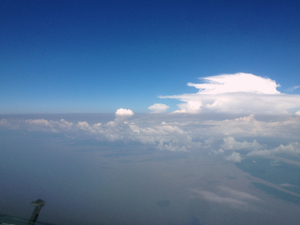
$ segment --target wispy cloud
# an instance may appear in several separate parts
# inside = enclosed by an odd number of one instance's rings
[[[268,78],[265,78],[251,74],[245,73],[237,73],[235,74],[227,74],[202,78],[199,78],[207,83],[198,84],[188,83],[188,86],[197,88],[199,91],[194,94],[186,94],[167,96],[159,96],[161,98],[177,99],[185,103],[178,104],[179,110],[174,111],[174,113],[194,113],[215,112],[238,113],[260,113],[275,114],[286,113],[290,110],[294,110],[296,108],[300,108],[300,95],[289,95],[280,93],[276,88],[281,86],[274,81]]]
[[[210,202],[213,202],[218,204],[227,206],[239,209],[246,208],[250,208],[252,203],[254,202],[258,202],[262,201],[258,198],[248,193],[235,190],[227,187],[221,186],[220,185],[215,192],[196,189],[190,189],[190,192],[200,198],[202,198]]]
[[[293,91],[299,88],[300,88],[300,84],[299,86],[294,86],[288,89],[288,91]]]

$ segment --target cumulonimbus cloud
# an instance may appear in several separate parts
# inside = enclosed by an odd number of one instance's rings
[[[289,95],[280,93],[276,88],[281,86],[271,79],[262,77],[247,73],[237,73],[235,74],[226,74],[202,78],[200,79],[207,83],[198,84],[190,83],[186,85],[197,88],[199,91],[194,94],[186,94],[167,96],[160,96],[160,98],[178,99],[184,103],[178,104],[179,110],[174,111],[174,113],[192,113],[194,114],[204,112],[239,113],[257,113],[278,114],[285,113],[300,108],[300,95]]]

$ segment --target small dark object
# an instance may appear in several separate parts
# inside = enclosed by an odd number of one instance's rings
[[[30,219],[28,223],[28,225],[34,225],[34,224],[36,221],[39,215],[39,213],[41,209],[45,204],[45,201],[40,199],[37,200],[32,202],[31,201],[31,205],[35,206],[35,208]]]

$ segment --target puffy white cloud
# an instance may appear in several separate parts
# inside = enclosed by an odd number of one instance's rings
[[[86,130],[84,131],[89,130],[90,130],[90,128],[89,124],[85,121],[81,122],[79,121],[77,125],[78,128],[82,130]]]
[[[227,138],[223,138],[224,143],[222,145],[222,149],[229,150],[235,150],[252,149],[250,150],[256,149],[260,149],[264,146],[260,145],[255,139],[253,142],[249,142],[245,141],[241,142],[236,141],[233,137],[225,137]]]
[[[246,155],[249,156],[263,156],[272,155],[278,153],[284,153],[290,155],[299,155],[300,153],[300,146],[298,142],[293,142],[289,144],[284,146],[285,145],[280,145],[277,147],[269,150],[263,149],[265,150],[256,150],[251,152]]]
[[[220,136],[245,137],[272,137],[289,138],[293,138],[297,139],[300,131],[300,117],[274,117],[274,119],[269,121],[263,120],[257,120],[253,114],[248,116],[240,117],[234,119],[216,120],[210,120],[204,121],[199,125],[206,125],[205,132],[206,135],[212,137]],[[202,128],[197,131],[201,133]]]
[[[156,103],[152,105],[147,108],[153,112],[151,113],[162,113],[166,112],[166,110],[170,107],[164,104],[158,103]]]
[[[180,109],[181,110],[177,110],[172,113],[190,113],[195,114],[199,112],[200,112],[200,111],[202,104],[200,101],[189,101],[186,103],[178,104],[178,106]]]
[[[26,123],[30,125],[28,128],[29,130],[46,131],[58,132],[61,130],[68,130],[72,129],[73,123],[66,121],[63,119],[59,120],[61,121],[56,121],[41,119],[28,119],[30,120],[25,120],[25,124]]]
[[[168,96],[159,96],[163,98],[177,99],[185,103],[178,104],[179,110],[173,111],[176,113],[189,113],[212,112],[239,113],[257,113],[278,114],[285,113],[296,108],[300,108],[300,95],[292,95],[282,94],[275,89],[280,86],[274,81],[268,78],[265,78],[251,74],[243,73],[238,73],[236,74],[227,74],[202,78],[206,83],[200,84],[188,83],[188,85],[199,89],[198,93],[192,94],[187,94]]]
[[[80,121],[74,124],[63,119],[59,121],[55,121],[43,119],[31,119],[21,122],[24,128],[31,131],[56,132],[60,132],[73,137],[76,135],[82,137],[86,135],[92,136],[101,141],[119,141],[128,142],[134,141],[142,144],[153,145],[159,150],[178,151],[187,151],[192,148],[197,148],[201,146],[201,143],[192,141],[192,139],[188,133],[184,130],[175,125],[171,125],[165,122],[157,123],[150,125],[139,125],[129,120],[123,120],[129,117],[127,116],[117,116],[120,115],[131,115],[130,111],[125,111],[121,110],[118,114],[116,112],[116,117],[114,121],[110,121],[105,124],[98,123],[90,124],[86,121]],[[3,119],[0,123],[8,124],[8,121]]]
[[[300,110],[299,110],[295,112],[295,115],[300,116]]]
[[[10,126],[10,123],[5,119],[1,119],[0,122],[0,126],[2,126],[6,127]]]
[[[129,109],[125,109],[121,108],[117,110],[115,114],[117,118],[118,117],[129,117],[134,115],[133,111]]]
[[[272,151],[270,150],[266,150],[267,149],[263,150],[257,150],[251,151],[251,152],[246,155],[248,156],[264,156],[271,155],[272,153]]]
[[[163,123],[155,126],[147,127],[140,127],[134,124],[131,124],[130,127],[135,134],[133,138],[134,139],[144,144],[157,144],[158,149],[162,150],[177,151],[186,151],[190,148],[201,147],[201,143],[193,142],[191,138],[187,133],[187,132],[181,129],[177,126],[173,126]]]
[[[292,155],[296,155],[300,154],[300,146],[298,142],[294,142],[289,144],[284,146],[285,145],[281,145],[274,149],[273,152],[276,153],[284,153]]]
[[[234,162],[241,162],[242,159],[240,153],[234,152],[229,156],[225,157],[226,160]]]
[[[36,119],[34,120],[30,119],[25,121],[31,124],[42,126],[47,127],[51,126],[51,124],[48,120],[42,119]]]

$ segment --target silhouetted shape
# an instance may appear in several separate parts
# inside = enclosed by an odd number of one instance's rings
[[[202,225],[198,219],[197,217],[193,216],[191,216],[188,221],[187,225]]]
[[[168,200],[160,200],[162,201],[158,201],[157,204],[157,205],[162,207],[166,207],[170,205],[170,201]]]
[[[28,225],[34,225],[34,224],[36,221],[39,215],[39,213],[41,209],[45,204],[45,201],[40,199],[37,200],[32,202],[31,205],[35,206],[35,208],[30,219],[28,223]]]

